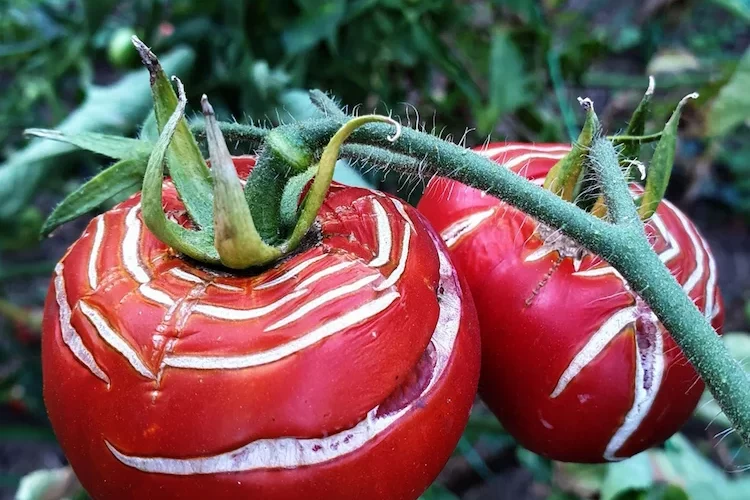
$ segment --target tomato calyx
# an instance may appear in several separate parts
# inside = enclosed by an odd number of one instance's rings
[[[53,213],[45,224],[43,233],[47,234],[57,226],[93,208],[109,196],[131,187],[142,187],[142,211],[145,224],[157,238],[185,257],[206,265],[234,270],[257,269],[275,262],[294,251],[307,237],[326,196],[342,144],[359,126],[374,122],[384,122],[396,127],[396,134],[386,136],[390,143],[400,136],[400,125],[391,118],[378,115],[367,115],[344,120],[325,146],[319,147],[320,155],[299,135],[277,129],[269,131],[257,129],[253,135],[261,152],[255,167],[244,184],[238,177],[220,125],[206,95],[200,100],[205,121],[202,130],[207,142],[212,169],[203,157],[195,137],[185,118],[187,100],[182,83],[174,76],[177,94],[155,54],[134,35],[132,41],[148,71],[154,103],[154,117],[159,136],[157,142],[89,134],[84,137],[68,137],[46,131],[28,131],[35,135],[71,143],[80,147],[123,159],[69,196]],[[184,206],[184,217],[177,218],[164,213],[162,190],[165,166],[172,184]],[[225,125],[231,135],[234,131]]]
[[[650,112],[654,86],[654,78],[649,76],[649,85],[641,101],[631,117],[628,127],[623,135],[607,137],[618,147],[617,155],[619,164],[624,171],[628,183],[644,181],[644,192],[642,197],[636,201],[640,218],[645,221],[653,214],[664,196],[674,161],[676,144],[677,128],[682,109],[688,100],[697,98],[698,94],[689,94],[680,101],[661,132],[645,135],[645,125]],[[596,161],[591,152],[594,143],[602,137],[602,130],[591,99],[578,97],[578,101],[586,112],[586,118],[580,134],[569,152],[551,168],[544,180],[544,187],[561,197],[600,218],[608,219],[608,208],[597,178]],[[658,141],[647,172],[644,164],[640,157],[640,148],[643,143]]]

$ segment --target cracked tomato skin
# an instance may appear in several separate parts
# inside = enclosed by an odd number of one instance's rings
[[[596,256],[581,252],[571,241],[540,225],[529,217],[489,195],[446,178],[432,179],[418,207],[445,240],[455,264],[468,282],[478,312],[482,337],[482,373],[479,393],[507,430],[526,448],[552,459],[576,462],[601,462],[626,458],[659,443],[677,431],[692,414],[704,386],[676,344],[641,299],[629,289],[614,270]],[[692,223],[674,205],[664,201],[646,227],[652,245],[685,290],[719,332],[724,318],[722,299],[718,289],[715,262],[706,243]],[[568,145],[497,143],[480,152],[540,185],[551,167],[570,150]]]
[[[474,307],[448,257],[445,246],[416,210],[383,193],[333,184],[318,218],[319,241],[261,273],[229,273],[196,265],[173,253],[144,227],[137,195],[94,219],[56,267],[45,309],[43,344],[44,396],[50,419],[64,451],[85,489],[96,499],[176,498],[183,499],[235,499],[239,498],[416,499],[435,478],[448,459],[467,422],[479,376],[479,333]],[[164,184],[165,211],[173,218],[186,224],[185,212],[170,182]],[[254,163],[251,158],[235,159],[238,172],[245,178]]]

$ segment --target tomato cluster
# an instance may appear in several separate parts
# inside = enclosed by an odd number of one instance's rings
[[[507,429],[525,448],[558,460],[593,462],[626,458],[669,437],[689,417],[704,386],[654,314],[611,266],[565,237],[493,197],[451,180],[433,178],[417,211],[391,195],[333,184],[317,217],[315,234],[302,248],[266,270],[237,272],[206,266],[181,256],[156,238],[144,225],[138,194],[94,219],[56,267],[45,308],[43,344],[44,397],[55,432],[82,485],[96,498],[331,498],[415,499],[432,482],[449,457],[466,424],[479,381],[481,329],[481,395]],[[664,201],[646,226],[653,248],[718,331],[724,316],[713,257],[694,225],[674,206]],[[570,150],[565,145],[494,144],[480,151],[540,185],[550,168]],[[190,221],[171,181],[163,182],[164,209],[172,220],[187,226]],[[247,178],[255,160],[247,157],[234,159],[240,178]]]

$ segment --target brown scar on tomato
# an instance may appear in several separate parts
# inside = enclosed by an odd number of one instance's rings
[[[558,270],[565,258],[563,254],[559,253],[557,258],[548,271],[542,279],[536,286],[532,292],[530,297],[525,300],[525,306],[530,307],[534,299],[542,289],[549,281],[555,272]]]

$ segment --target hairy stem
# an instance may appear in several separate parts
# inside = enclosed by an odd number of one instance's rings
[[[630,193],[625,176],[619,167],[617,153],[612,143],[606,139],[598,138],[594,142],[589,152],[589,157],[602,190],[605,203],[610,220],[615,223],[639,231],[645,239],[643,226],[638,215],[636,206]]]
[[[664,325],[702,379],[721,408],[746,445],[750,445],[750,380],[742,367],[731,355],[711,325],[708,318],[704,317],[641,235],[630,237],[631,231],[621,231],[618,245],[621,252],[607,259],[609,263],[621,272],[632,288],[637,291]]]
[[[407,156],[427,163],[434,172],[482,190],[497,197],[546,224],[561,231],[611,264],[640,294],[669,331],[712,392],[717,401],[746,443],[750,445],[750,380],[719,339],[707,318],[698,310],[650,246],[640,222],[634,221],[632,203],[624,177],[612,155],[612,145],[602,146],[598,157],[603,190],[614,205],[613,218],[620,223],[615,224],[596,218],[518,175],[471,151],[412,129],[404,129],[401,138],[393,144],[384,139],[388,132],[384,124],[367,124],[352,134],[352,142],[384,150],[380,156],[384,164],[397,164],[399,156]],[[332,120],[316,120],[298,124],[291,124],[275,130],[282,135],[290,134],[302,139],[310,149],[322,148],[341,125]]]
[[[397,127],[396,135],[386,137],[390,141],[395,141],[400,134],[401,128],[399,124],[390,118],[378,115],[366,115],[352,119],[340,128],[331,138],[323,151],[313,183],[308,192],[298,221],[291,235],[281,248],[284,252],[297,246],[302,238],[307,232],[314,221],[325,199],[329,187],[332,181],[335,165],[338,158],[340,149],[343,143],[357,128],[369,123],[376,121],[389,123]]]
[[[230,144],[234,142],[240,142],[251,149],[259,149],[269,132],[268,129],[247,124],[224,122],[218,122],[219,128],[226,141]],[[206,125],[204,121],[192,122],[189,127],[192,134],[199,140],[204,140],[206,136]]]
[[[642,135],[617,135],[607,136],[607,138],[616,144],[634,143],[641,144],[645,144],[658,141],[662,136],[663,132],[661,131],[652,134]]]

